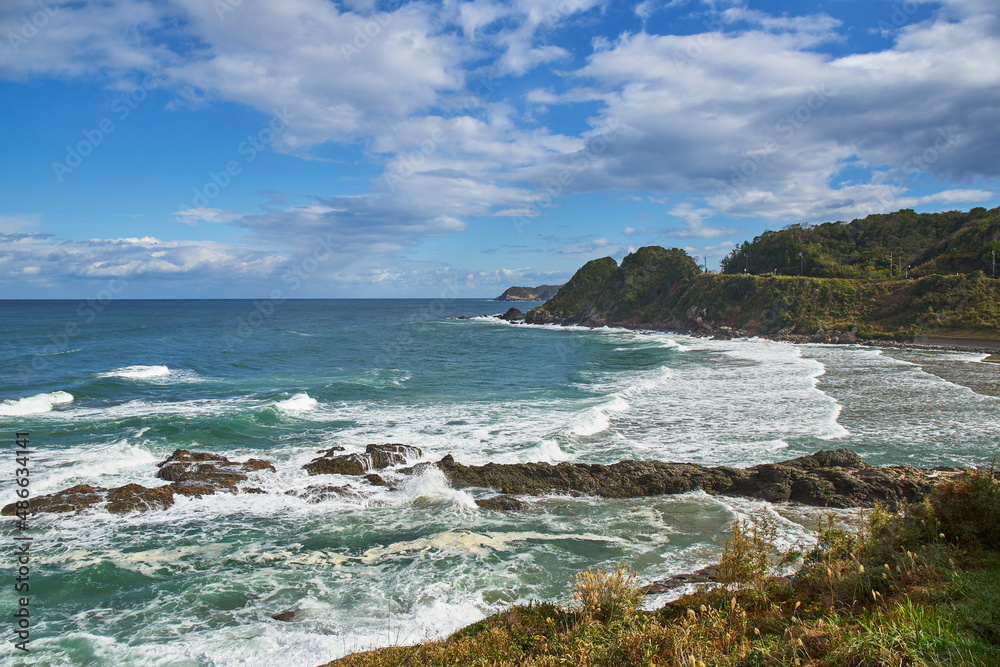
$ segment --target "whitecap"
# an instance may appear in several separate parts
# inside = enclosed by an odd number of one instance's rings
[[[45,413],[51,411],[55,405],[68,404],[74,400],[72,395],[64,391],[49,392],[15,400],[5,400],[0,406],[0,416],[20,416]]]
[[[544,439],[536,445],[520,453],[518,457],[519,462],[539,462],[556,463],[570,460],[572,456],[561,449],[559,443],[554,440]]]
[[[319,402],[303,392],[295,394],[291,398],[274,403],[274,407],[286,413],[292,413],[292,414],[305,412],[318,408]]]
[[[610,413],[619,413],[627,411],[630,407],[629,403],[619,396],[614,396],[610,401],[586,410],[576,421],[570,430],[571,434],[584,437],[594,435],[609,430],[611,423]]]
[[[115,377],[134,380],[144,380],[152,378],[162,377],[170,375],[170,370],[167,366],[161,365],[135,365],[116,369],[98,374],[98,377],[104,378],[109,377]]]

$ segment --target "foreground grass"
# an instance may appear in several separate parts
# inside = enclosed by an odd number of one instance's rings
[[[722,584],[682,598],[655,613],[639,610],[641,598],[629,569],[580,573],[573,583],[575,603],[569,608],[546,603],[514,607],[467,627],[443,640],[410,647],[393,647],[349,656],[328,664],[345,667],[399,667],[403,665],[609,665],[722,666],[745,667],[784,666],[969,665],[1000,666],[1000,488],[992,471],[972,473],[957,482],[941,486],[929,500],[900,516],[874,510],[857,533],[840,530],[830,517],[820,528],[818,544],[807,553],[779,552],[774,548],[775,528],[766,520],[734,524],[720,563]],[[775,571],[801,559],[801,567],[794,577],[775,577]]]

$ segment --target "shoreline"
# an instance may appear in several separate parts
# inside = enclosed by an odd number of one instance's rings
[[[651,332],[723,340],[759,338],[776,342],[854,345],[887,349],[966,352],[991,355],[986,361],[1000,363],[1000,339],[951,337],[917,336],[911,341],[904,341],[860,338],[850,331],[819,331],[811,336],[803,334],[795,334],[787,329],[774,333],[761,333],[715,325],[698,318],[685,324],[676,321],[643,323],[606,321],[601,318],[585,318],[579,321],[572,321],[576,319],[529,322],[525,314],[511,314],[509,310],[506,314],[495,314],[491,316],[515,324],[548,324],[596,329],[605,327],[623,329],[640,332]]]

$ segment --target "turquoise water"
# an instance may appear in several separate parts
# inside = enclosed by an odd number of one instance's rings
[[[508,305],[476,300],[315,300],[272,304],[248,301],[114,301],[98,309],[79,302],[0,302],[0,348],[6,371],[0,385],[0,428],[32,434],[32,491],[36,496],[83,483],[110,487],[132,482],[156,487],[155,466],[177,448],[272,460],[276,468],[253,481],[268,493],[179,500],[168,510],[128,515],[40,515],[33,520],[31,665],[314,665],[355,650],[438,637],[514,602],[543,599],[567,602],[572,574],[588,567],[630,562],[644,582],[701,566],[716,558],[727,523],[757,511],[775,516],[787,541],[808,540],[817,510],[693,494],[623,501],[553,496],[530,500],[527,512],[509,514],[480,510],[473,501],[490,490],[454,490],[436,471],[409,478],[389,471],[392,488],[374,488],[343,477],[308,477],[301,466],[333,444],[358,452],[368,443],[399,442],[420,447],[429,462],[451,453],[462,463],[537,461],[611,462],[630,457],[742,466],[784,459],[825,448],[852,447],[872,463],[979,464],[994,455],[1000,418],[999,365],[980,363],[984,355],[786,344],[760,340],[719,341],[618,330],[515,326],[491,318],[455,319],[504,311]],[[354,486],[354,494],[312,504],[292,494],[319,481]],[[9,618],[15,593],[0,594],[0,614]],[[0,502],[14,501],[10,463]],[[299,611],[290,624],[269,618],[285,608]],[[17,528],[5,518],[0,538],[10,545]]]

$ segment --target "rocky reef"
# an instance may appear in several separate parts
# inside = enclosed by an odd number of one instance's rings
[[[250,473],[262,470],[275,471],[271,463],[258,459],[250,459],[244,462],[234,462],[223,456],[207,453],[194,453],[180,449],[158,465],[157,478],[171,482],[167,485],[151,488],[133,483],[111,489],[83,484],[51,494],[30,499],[31,512],[73,513],[103,504],[105,511],[118,514],[171,507],[176,495],[198,497],[223,492],[262,493],[255,487],[237,488],[239,484],[248,480]],[[13,517],[16,508],[13,502],[0,510],[0,515]]]
[[[758,465],[744,470],[725,466],[707,467],[695,464],[652,461],[623,461],[609,465],[558,463],[488,464],[481,466],[464,466],[448,455],[437,464],[454,487],[489,487],[509,495],[540,495],[554,492],[615,498],[623,498],[685,493],[699,488],[710,494],[750,497],[774,502],[791,501],[815,506],[836,508],[884,506],[897,509],[923,499],[938,482],[961,473],[961,468],[937,468],[929,470],[906,466],[868,466],[854,451],[843,449],[834,451],[828,450],[778,463]]]
[[[938,483],[961,474],[962,468],[940,467],[928,470],[907,466],[869,466],[851,449],[827,450],[777,463],[763,464],[744,469],[725,466],[707,467],[698,464],[627,460],[612,464],[556,463],[461,465],[450,454],[434,464],[424,462],[409,468],[395,468],[394,475],[411,475],[436,464],[454,488],[490,488],[501,494],[476,500],[479,508],[497,511],[520,511],[527,505],[517,497],[559,493],[615,498],[627,498],[682,493],[699,489],[711,494],[756,498],[774,502],[791,501],[815,506],[836,508],[884,506],[894,510],[922,500]],[[77,512],[92,508],[118,513],[168,508],[178,495],[199,497],[219,493],[264,493],[252,484],[251,473],[276,470],[270,462],[255,458],[240,463],[215,454],[177,450],[158,466],[157,477],[170,483],[152,489],[135,483],[109,489],[82,484],[55,493],[31,499],[31,512]],[[342,446],[319,451],[321,455],[303,467],[309,476],[338,475],[357,477],[377,487],[388,483],[376,472],[423,457],[421,449],[397,443],[368,445],[363,453],[346,453]],[[323,483],[287,492],[310,502],[319,502],[329,497],[363,495],[365,487]],[[13,502],[0,511],[5,517],[16,514]]]

